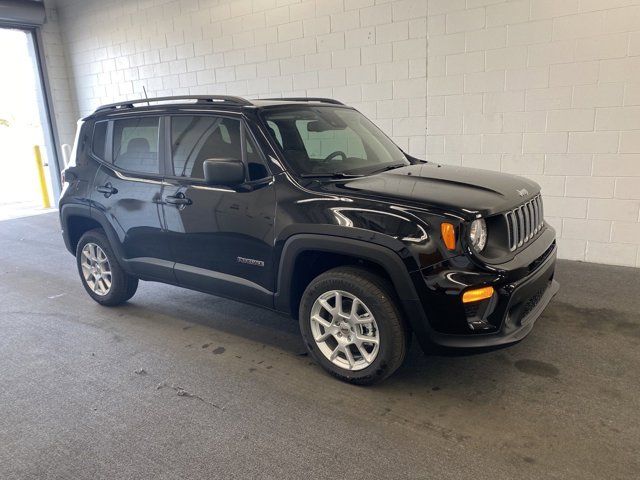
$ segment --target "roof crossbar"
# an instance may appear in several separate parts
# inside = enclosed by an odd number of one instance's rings
[[[158,97],[139,99],[115,103],[104,105],[97,108],[94,113],[109,110],[132,108],[137,104],[143,104],[151,102],[155,102],[187,100],[196,100],[196,103],[222,103],[243,106],[249,106],[253,105],[251,102],[241,97],[224,95],[187,95],[183,96],[174,96]]]

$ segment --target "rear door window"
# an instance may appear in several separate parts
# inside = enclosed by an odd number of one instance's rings
[[[158,140],[159,130],[159,117],[139,117],[134,118],[115,120],[113,126],[113,161],[114,165],[125,170],[138,173],[159,174]]]

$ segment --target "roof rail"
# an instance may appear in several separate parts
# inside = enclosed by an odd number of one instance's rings
[[[253,105],[251,102],[241,97],[224,95],[187,95],[183,96],[174,96],[158,97],[139,99],[115,103],[104,105],[97,108],[94,113],[109,110],[132,108],[137,104],[142,104],[152,102],[172,101],[181,100],[196,100],[196,103],[224,103],[232,105],[248,106]]]
[[[284,97],[282,98],[272,98],[260,99],[263,100],[275,100],[290,101],[313,102],[318,102],[334,104],[339,105],[344,105],[344,103],[334,99],[329,98],[317,97]]]

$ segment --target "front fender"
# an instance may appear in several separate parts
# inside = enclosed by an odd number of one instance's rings
[[[290,313],[290,307],[292,286],[295,281],[293,277],[294,266],[298,256],[307,251],[335,253],[369,261],[383,268],[391,279],[405,316],[423,347],[427,346],[430,328],[416,288],[422,286],[413,279],[420,279],[421,276],[414,258],[404,244],[398,240],[369,231],[361,231],[362,238],[351,238],[311,233],[294,235],[287,239],[283,246],[279,261],[276,293],[274,297],[274,305],[277,310]],[[323,225],[323,231],[327,232],[327,226]]]

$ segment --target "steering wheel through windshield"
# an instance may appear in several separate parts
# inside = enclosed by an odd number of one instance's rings
[[[334,152],[328,155],[325,159],[325,161],[329,161],[334,159],[336,157],[340,156],[342,161],[346,161],[348,157],[347,156],[343,151],[334,151]]]

